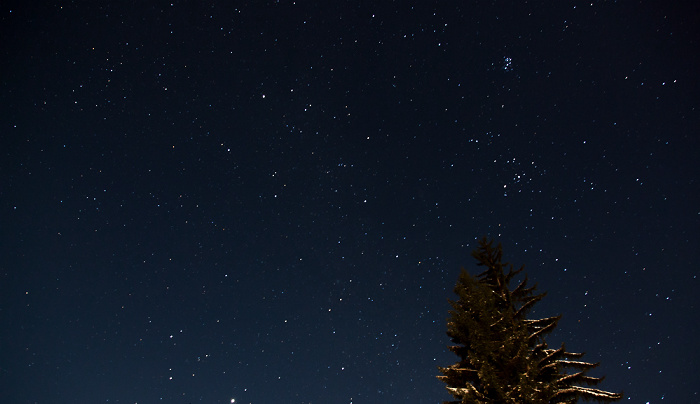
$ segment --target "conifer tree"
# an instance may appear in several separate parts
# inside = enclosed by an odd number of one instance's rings
[[[454,291],[459,298],[455,301],[450,300],[451,307],[447,334],[455,345],[448,348],[459,357],[459,362],[449,367],[438,367],[442,375],[436,377],[446,383],[448,391],[456,399],[444,404],[551,404],[576,403],[580,398],[607,403],[621,399],[623,395],[584,386],[595,386],[603,379],[586,375],[587,371],[599,365],[579,360],[584,354],[567,352],[563,344],[559,349],[550,349],[543,338],[557,326],[560,316],[535,319],[527,319],[526,315],[546,294],[535,294],[536,286],[527,286],[527,276],[511,290],[510,283],[523,269],[514,270],[512,265],[502,262],[502,245],[493,246],[493,242],[483,238],[472,255],[485,270],[474,278],[463,268]]]

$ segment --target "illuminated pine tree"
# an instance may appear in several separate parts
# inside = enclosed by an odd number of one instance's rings
[[[493,241],[488,241],[484,238],[472,255],[485,270],[474,278],[463,268],[454,291],[459,299],[452,301],[447,334],[455,345],[448,348],[459,357],[459,362],[451,366],[438,368],[442,374],[438,378],[446,383],[448,391],[456,400],[445,404],[546,404],[575,403],[580,399],[608,402],[616,401],[622,398],[622,394],[609,392],[589,387],[598,384],[603,379],[585,375],[587,371],[599,365],[579,360],[584,354],[567,352],[563,345],[558,349],[550,349],[543,338],[556,327],[561,316],[527,320],[526,315],[535,303],[539,302],[546,294],[535,294],[535,286],[527,286],[527,276],[512,290],[509,283],[524,269],[513,270],[513,265],[502,262],[502,248],[500,244],[494,248]]]

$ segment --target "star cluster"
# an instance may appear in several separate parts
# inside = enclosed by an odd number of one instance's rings
[[[135,5],[56,2],[0,6],[0,35],[3,39],[0,105],[0,347],[0,402],[207,403],[374,403],[403,400],[429,404],[449,399],[436,369],[456,361],[446,347],[447,302],[462,265],[476,272],[470,253],[482,235],[497,238],[513,265],[525,264],[529,277],[548,293],[534,315],[564,315],[550,345],[562,343],[601,365],[596,375],[608,375],[602,388],[624,392],[631,403],[695,402],[700,382],[691,367],[699,353],[694,341],[700,213],[698,151],[697,6],[606,1],[520,2],[311,2],[278,0],[259,2],[149,2]]]

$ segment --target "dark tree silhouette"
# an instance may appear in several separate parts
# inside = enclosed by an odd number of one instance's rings
[[[472,255],[485,270],[474,278],[463,268],[454,291],[458,296],[457,301],[452,300],[447,334],[455,345],[448,348],[459,357],[459,362],[449,367],[438,367],[442,375],[436,377],[446,383],[448,390],[457,400],[444,403],[481,404],[546,404],[575,403],[580,399],[608,402],[618,401],[623,395],[580,385],[593,386],[601,382],[602,378],[587,376],[587,371],[599,365],[579,360],[584,354],[567,352],[563,345],[557,349],[549,349],[543,337],[553,331],[561,316],[527,320],[526,315],[534,305],[544,297],[545,293],[535,294],[536,286],[527,286],[527,276],[512,290],[509,286],[514,277],[523,271],[523,267],[514,271],[512,265],[502,262],[502,245],[493,246],[493,242],[483,238]]]

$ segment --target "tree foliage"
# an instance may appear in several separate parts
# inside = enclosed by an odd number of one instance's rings
[[[523,269],[514,270],[512,265],[502,262],[502,246],[484,238],[472,254],[479,266],[486,267],[476,278],[463,269],[454,290],[458,297],[455,301],[450,300],[451,307],[447,333],[455,345],[448,348],[459,357],[459,361],[450,367],[438,367],[442,375],[437,377],[446,383],[448,390],[457,400],[444,403],[451,404],[546,404],[575,403],[580,399],[588,399],[601,402],[612,402],[622,398],[622,394],[591,388],[603,379],[585,375],[587,371],[599,365],[579,360],[584,354],[567,352],[563,344],[559,349],[550,349],[543,338],[557,326],[560,316],[537,319],[530,319],[526,317],[531,308],[544,297],[545,293],[535,294],[536,286],[528,286],[527,276],[511,290],[510,283]]]

